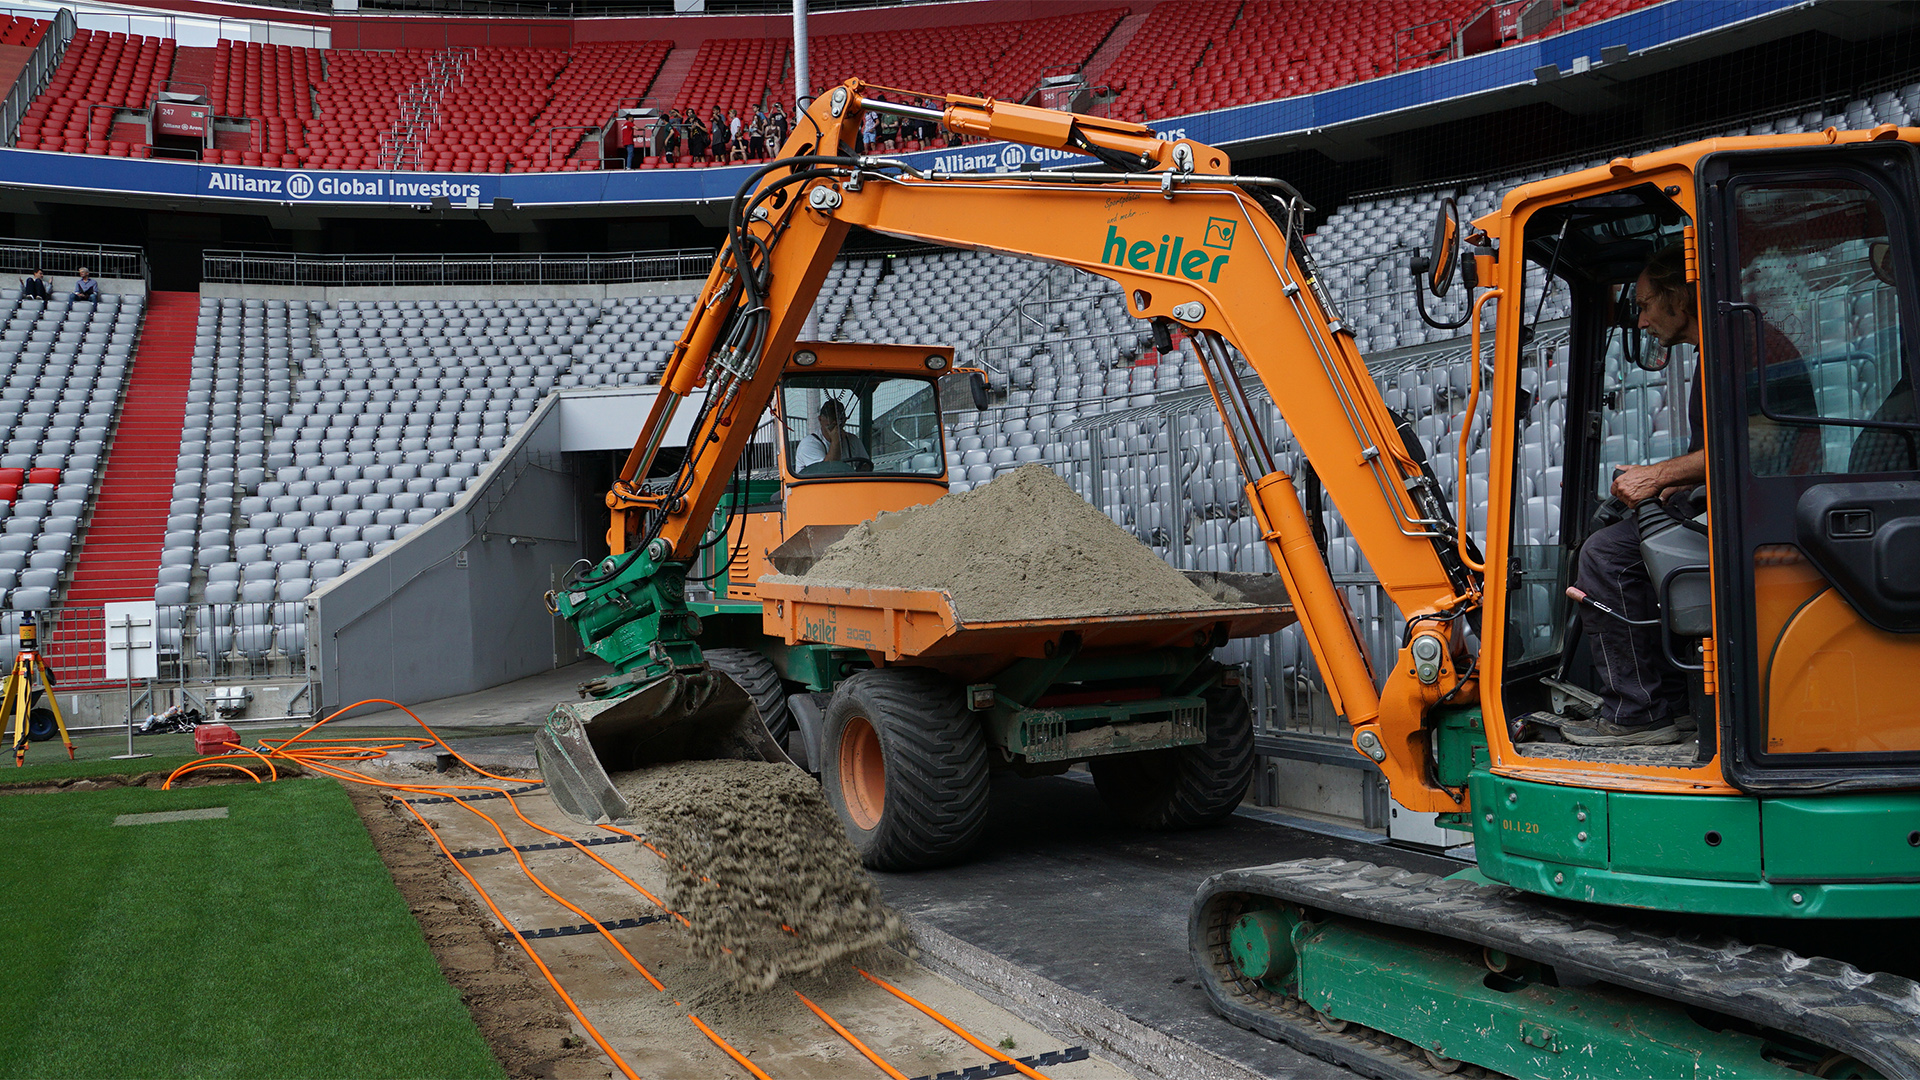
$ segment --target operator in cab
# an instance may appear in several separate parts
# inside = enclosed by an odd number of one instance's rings
[[[1634,626],[1588,606],[1581,607],[1582,622],[1600,685],[1602,708],[1595,720],[1566,722],[1560,729],[1566,741],[1587,746],[1658,745],[1676,743],[1693,731],[1686,679],[1664,661],[1659,626]],[[1632,514],[1593,533],[1580,548],[1576,586],[1589,597],[1630,620],[1653,620],[1659,614],[1655,590],[1641,553],[1638,519]],[[1677,244],[1655,253],[1634,285],[1640,328],[1666,347],[1691,344],[1698,354],[1701,336],[1695,291],[1686,278],[1683,250]],[[1611,493],[1631,508],[1650,498],[1664,498],[1703,484],[1706,476],[1699,362],[1690,380],[1687,408],[1689,435],[1686,454],[1659,462],[1620,469],[1611,483]]]
[[[1630,624],[1658,620],[1657,594],[1641,552],[1638,516],[1630,512],[1624,519],[1595,531],[1580,548],[1576,587],[1608,611],[1589,604],[1581,607],[1582,623],[1600,685],[1601,709],[1596,719],[1564,722],[1560,733],[1570,743],[1592,746],[1665,745],[1695,737],[1697,727],[1691,712],[1686,677],[1665,661],[1661,626]],[[1676,244],[1655,252],[1634,285],[1639,328],[1667,349],[1686,343],[1700,356],[1701,331],[1695,290],[1686,275],[1684,248]],[[1700,363],[1696,361],[1686,406],[1689,431],[1686,453],[1668,460],[1617,470],[1609,489],[1629,510],[1652,498],[1668,502],[1683,517],[1695,516],[1685,501],[1707,479]],[[1803,428],[1762,424],[1750,425],[1751,452],[1780,458],[1781,471],[1803,472],[1818,452],[1817,437],[1810,443]],[[1763,324],[1765,363],[1798,361],[1799,353],[1786,336],[1770,324]],[[1780,391],[1803,414],[1812,412],[1810,388],[1801,376]]]
[[[847,463],[856,469],[863,463],[870,469],[870,455],[861,440],[846,428],[846,407],[839,399],[829,397],[822,401],[816,420],[815,430],[802,440],[795,454],[793,469],[796,476],[806,476],[809,468],[824,463]]]

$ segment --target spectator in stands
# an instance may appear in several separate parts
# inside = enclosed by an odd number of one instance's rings
[[[666,160],[670,163],[677,160],[681,153],[684,139],[684,122],[677,110],[669,110],[667,114],[667,147],[665,152]]]
[[[713,149],[714,160],[725,160],[731,145],[729,129],[722,111],[716,106],[711,115],[709,123]]]
[[[766,117],[761,107],[756,105],[747,126],[750,158],[763,159],[767,156],[767,130]]]
[[[623,115],[617,119],[615,126],[615,146],[624,160],[624,168],[629,169],[635,168],[635,161],[637,141],[635,136],[634,123],[631,116]]]
[[[652,152],[652,156],[664,158],[667,152],[671,122],[667,113],[663,112],[656,119],[650,130],[650,140]]]
[[[77,301],[97,302],[99,297],[99,290],[97,282],[90,277],[88,268],[82,266],[78,271],[75,287],[70,300]]]
[[[32,299],[51,300],[51,292],[49,284],[45,278],[43,269],[36,268],[32,275],[24,279],[20,295],[21,300]]]
[[[696,161],[707,161],[709,156],[711,137],[707,128],[694,110],[688,109],[685,115],[686,123],[686,147],[690,159]]]
[[[816,429],[801,441],[794,459],[794,475],[808,475],[808,469],[828,463],[852,463],[853,469],[860,469],[863,461],[867,471],[872,467],[868,451],[857,436],[846,430],[846,406],[838,399],[829,397],[822,402],[817,419]],[[830,473],[836,470],[815,468],[815,474]]]
[[[770,130],[768,136],[770,152],[777,154],[791,132],[791,123],[782,105],[776,101],[769,117]]]
[[[877,141],[879,114],[871,109],[864,113],[861,131],[861,154],[871,153]]]
[[[729,145],[735,160],[739,160],[745,156],[742,142],[743,126],[737,110],[732,110],[729,114],[728,128],[729,136]]]

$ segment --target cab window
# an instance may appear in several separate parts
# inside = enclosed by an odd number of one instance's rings
[[[791,375],[782,382],[781,407],[784,452],[789,472],[796,480],[871,474],[941,478],[945,471],[935,384],[927,379],[854,374]]]

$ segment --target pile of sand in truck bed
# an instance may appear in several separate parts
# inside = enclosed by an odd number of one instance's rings
[[[832,961],[894,941],[904,931],[899,918],[887,908],[816,781],[792,764],[733,760],[679,762],[611,775],[610,780],[634,808],[636,825],[670,865],[666,902],[688,919],[691,947],[742,991],[766,990],[783,977],[818,970]]]
[[[859,524],[826,551],[804,577],[776,575],[773,580],[947,591],[962,619],[977,622],[1213,609],[1233,605],[1206,593],[1080,496],[1046,466],[1030,464],[999,476],[986,485]]]

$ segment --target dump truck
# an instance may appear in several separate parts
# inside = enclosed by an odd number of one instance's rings
[[[990,773],[1055,775],[1087,762],[1099,791],[1121,821],[1148,828],[1193,828],[1219,822],[1245,797],[1253,765],[1253,724],[1237,670],[1212,658],[1231,639],[1271,634],[1294,621],[1283,590],[1272,575],[1192,573],[1201,595],[1232,598],[1217,605],[1115,615],[984,620],[962,615],[949,592],[804,582],[816,559],[856,523],[937,500],[948,492],[939,380],[955,377],[951,348],[800,341],[786,357],[764,436],[702,483],[724,487],[694,566],[682,574],[685,615],[651,624],[634,603],[632,573],[571,586],[552,600],[581,630],[587,648],[624,671],[584,687],[590,701],[560,708],[536,741],[560,806],[587,821],[623,817],[624,804],[606,774],[664,761],[706,757],[788,758],[818,776],[864,862],[878,869],[934,866],[966,855],[984,827]],[[801,462],[808,423],[830,399],[866,457]],[[661,677],[627,672],[655,654],[657,627],[698,627],[684,647],[702,660]],[[656,591],[658,570],[640,574]]]

